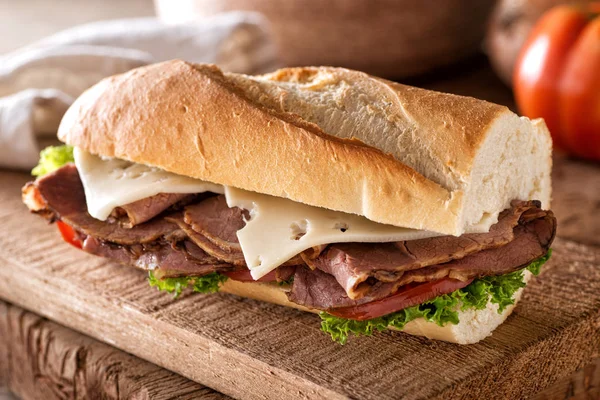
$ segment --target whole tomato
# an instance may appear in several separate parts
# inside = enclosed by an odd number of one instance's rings
[[[555,147],[584,158],[600,160],[600,16],[600,2],[595,2],[577,6],[571,5],[558,6],[550,10],[538,21],[521,51],[514,71],[513,84],[517,104],[522,114],[532,118],[544,117],[553,138]]]

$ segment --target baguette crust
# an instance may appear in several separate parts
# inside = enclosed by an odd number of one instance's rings
[[[125,159],[208,181],[281,197],[316,206],[362,215],[376,222],[457,235],[480,223],[487,229],[512,199],[539,199],[547,207],[550,196],[550,138],[543,123],[520,119],[504,107],[473,99],[416,89],[374,78],[362,73],[336,68],[294,68],[259,77],[223,73],[215,66],[171,61],[141,68],[104,80],[83,94],[68,111],[59,128],[59,139],[94,154]]]

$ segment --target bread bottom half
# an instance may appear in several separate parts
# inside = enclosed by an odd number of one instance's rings
[[[460,344],[471,344],[476,343],[491,335],[494,330],[505,321],[521,298],[523,289],[519,289],[514,296],[515,303],[505,309],[502,313],[498,313],[498,305],[488,302],[487,307],[480,310],[471,309],[459,312],[459,324],[447,324],[443,327],[422,318],[415,319],[407,324],[401,331],[413,335]],[[320,311],[307,308],[289,301],[286,294],[286,289],[276,284],[256,282],[242,282],[229,279],[221,287],[222,292],[272,303],[318,314]],[[532,274],[526,270],[524,274],[524,282],[528,282]]]

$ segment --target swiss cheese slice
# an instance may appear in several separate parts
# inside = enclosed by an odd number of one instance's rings
[[[244,208],[250,212],[250,219],[237,234],[246,262],[254,279],[259,279],[304,250],[323,244],[347,242],[386,242],[421,239],[441,235],[434,232],[410,229],[376,223],[364,217],[307,205],[287,199],[247,191],[226,186],[225,191],[228,206]]]
[[[199,193],[206,192],[223,193],[223,186],[171,173],[160,169],[115,158],[106,158],[93,155],[78,148],[74,148],[74,160],[84,187],[89,214],[93,217],[100,220],[106,220],[114,208],[161,193]]]

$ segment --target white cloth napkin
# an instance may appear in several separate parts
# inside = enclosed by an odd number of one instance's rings
[[[259,14],[243,12],[232,12],[205,18],[185,25],[165,25],[155,18],[147,18],[105,21],[88,24],[66,30],[14,52],[0,57],[0,167],[28,169],[37,164],[40,148],[40,141],[55,136],[60,119],[72,101],[86,89],[105,77],[147,64],[177,58],[193,62],[217,63],[223,70],[244,73],[257,73],[266,72],[277,67],[276,49],[271,38],[266,21]]]

